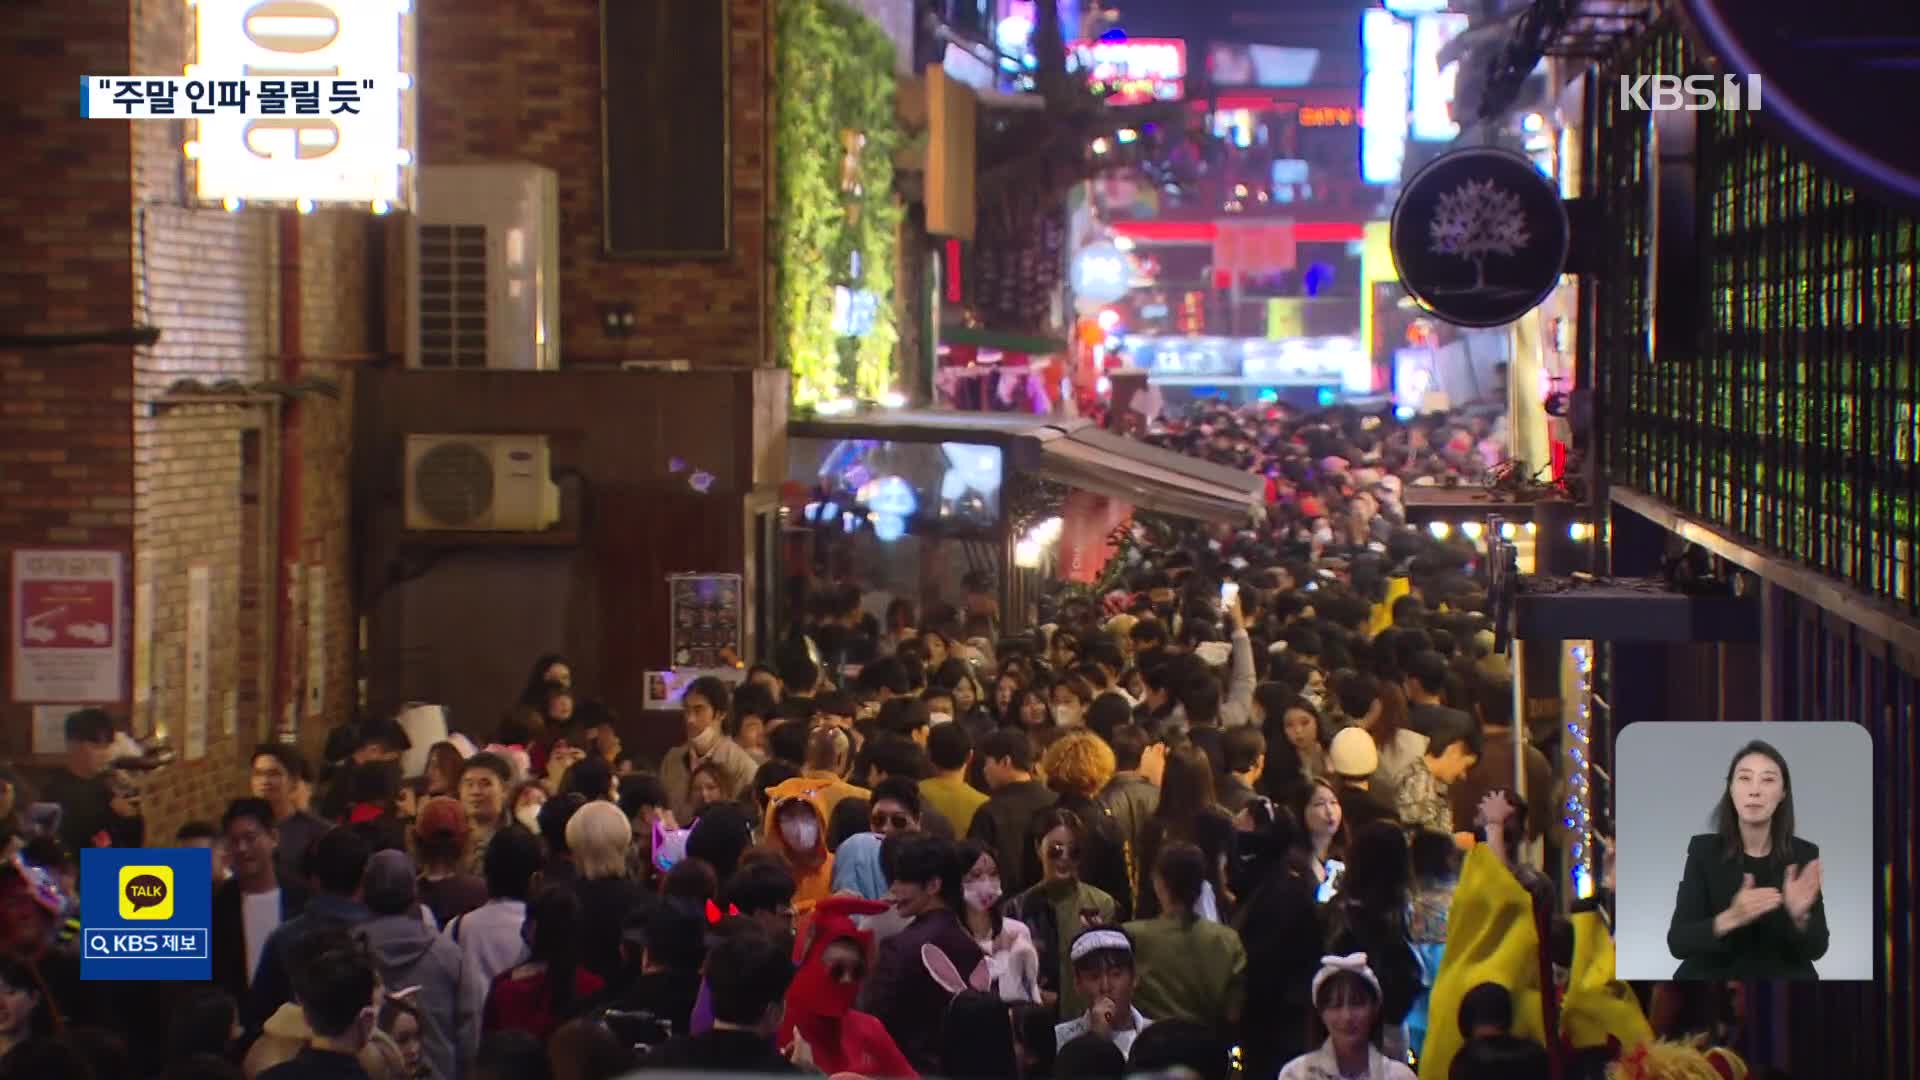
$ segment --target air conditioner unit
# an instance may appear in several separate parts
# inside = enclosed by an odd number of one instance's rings
[[[550,451],[545,435],[465,435],[409,434],[406,441],[405,464],[406,529],[427,531],[536,532],[550,528],[559,520],[559,490],[551,475]]]
[[[558,180],[553,169],[523,164],[426,166],[417,173],[417,211],[408,234],[409,298],[408,367],[424,369],[554,370],[559,364]]]

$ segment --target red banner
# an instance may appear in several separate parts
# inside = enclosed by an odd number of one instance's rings
[[[1129,503],[1074,489],[1067,497],[1064,508],[1058,561],[1061,575],[1065,580],[1087,584],[1095,583],[1115,552],[1108,538],[1118,526],[1129,519],[1134,509]]]

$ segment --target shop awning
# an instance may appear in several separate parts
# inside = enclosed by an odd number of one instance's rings
[[[1030,471],[1059,483],[1125,501],[1136,507],[1206,521],[1241,523],[1264,502],[1265,479],[1107,432],[1086,420],[1060,420],[1003,413],[975,413],[941,410],[892,410],[794,421],[789,425],[790,438],[872,439],[899,442],[964,442],[997,444],[1006,450],[1006,471]]]
[[[1241,470],[1229,468],[1113,434],[1089,424],[1078,428],[1058,429],[1058,436],[1042,442],[1038,473],[1060,483],[1129,502],[1136,507],[1206,521],[1241,524],[1264,502],[1265,479]]]

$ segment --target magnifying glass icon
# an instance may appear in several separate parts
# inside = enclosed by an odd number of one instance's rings
[[[109,953],[108,940],[104,934],[96,933],[89,936],[88,943],[89,951],[103,955]]]

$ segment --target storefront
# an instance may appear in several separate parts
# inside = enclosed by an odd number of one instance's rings
[[[1900,199],[1820,159],[1823,139],[1851,126],[1855,145],[1911,150],[1912,140],[1854,101],[1820,97],[1822,87],[1856,88],[1836,68],[1802,64],[1795,53],[1766,66],[1768,103],[1795,93],[1811,105],[1793,125],[1736,110],[1645,113],[1591,107],[1581,190],[1607,225],[1606,261],[1580,289],[1590,320],[1578,349],[1599,374],[1589,388],[1604,453],[1604,534],[1612,577],[1672,575],[1680,549],[1696,591],[1715,586],[1753,600],[1758,613],[1744,643],[1696,633],[1687,643],[1602,646],[1596,684],[1620,725],[1661,720],[1808,721],[1867,729],[1877,752],[1871,776],[1874,827],[1851,839],[1870,851],[1876,877],[1873,981],[1747,983],[1748,1052],[1800,1076],[1913,1076],[1920,1067],[1920,1000],[1911,991],[1920,949],[1911,825],[1919,813],[1920,619],[1915,431],[1920,382],[1913,328],[1920,319],[1920,199]],[[1662,20],[1591,80],[1592,93],[1632,78],[1703,76],[1718,66],[1673,20]],[[1800,47],[1765,4],[1722,10],[1719,24],[1791,50]],[[1911,70],[1887,64],[1884,76],[1911,79]],[[1907,182],[1920,193],[1920,168],[1909,168]]]
[[[866,592],[908,597],[921,606],[961,602],[969,581],[988,582],[1011,631],[1034,622],[1041,568],[1053,562],[1064,577],[1075,561],[1048,554],[1091,528],[1097,540],[1138,509],[1221,523],[1243,523],[1264,504],[1262,478],[1157,448],[1102,430],[1088,421],[934,411],[886,411],[792,422],[788,482],[782,499],[787,576],[858,581]]]

